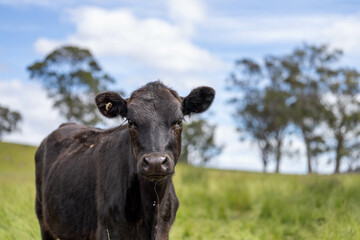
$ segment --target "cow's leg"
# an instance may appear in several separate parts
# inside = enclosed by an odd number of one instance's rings
[[[47,231],[44,225],[43,213],[42,212],[42,206],[40,201],[37,197],[35,206],[36,210],[36,214],[39,222],[41,232],[42,240],[55,240],[52,235],[51,235],[49,231]]]

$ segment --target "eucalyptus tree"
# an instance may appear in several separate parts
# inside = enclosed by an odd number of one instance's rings
[[[4,134],[10,133],[14,131],[19,130],[19,123],[22,119],[22,117],[20,113],[12,110],[7,107],[3,106],[0,105],[0,141]]]
[[[335,166],[334,173],[339,173],[342,161],[346,158],[350,161],[354,162],[359,155],[360,137],[360,73],[357,69],[343,68],[337,69],[323,69],[322,72],[323,80],[328,87],[329,92],[326,96],[326,108],[333,113],[332,118],[328,118],[329,128],[333,134],[334,138],[333,150],[335,153]]]
[[[309,174],[313,171],[312,162],[321,154],[328,152],[335,152],[335,173],[339,172],[342,160],[346,158],[352,163],[356,160],[357,152],[360,141],[360,73],[355,69],[339,68],[339,60],[342,55],[341,50],[332,50],[326,45],[312,45],[305,44],[295,49],[290,54],[265,57],[263,66],[249,59],[244,59],[237,61],[235,70],[229,77],[229,86],[239,93],[230,101],[237,107],[234,116],[239,130],[252,140],[258,143],[262,153],[264,166],[266,165],[269,155],[273,154],[278,164],[280,160],[282,142],[286,134],[287,125],[296,126],[305,145],[307,164]]]
[[[215,137],[216,125],[211,124],[201,118],[191,120],[189,123],[183,123],[182,142],[182,152],[180,156],[179,161],[187,163],[195,163],[191,156],[196,155],[196,159],[198,159],[198,163],[202,164],[206,163],[210,160],[218,155],[222,152],[223,146],[220,146],[215,143]]]
[[[287,92],[282,89],[282,84],[271,77],[270,70],[267,65],[262,66],[256,62],[250,59],[240,59],[236,64],[235,71],[230,76],[228,80],[228,89],[237,93],[229,102],[235,106],[235,111],[233,115],[237,125],[237,129],[242,135],[244,139],[249,139],[257,143],[261,153],[264,173],[271,155],[276,163],[276,172],[279,172],[281,158],[282,156],[282,148],[286,134],[286,129],[289,122],[288,107],[286,103],[288,96]]]
[[[341,54],[339,50],[330,51],[326,45],[318,46],[314,46],[305,44],[301,47],[297,48],[290,54],[278,57],[269,57],[266,61],[267,65],[270,70],[273,79],[284,84],[290,97],[287,101],[290,105],[289,112],[292,121],[299,129],[305,146],[307,163],[309,174],[313,171],[312,166],[312,162],[319,154],[324,153],[327,149],[324,137],[326,129],[324,125],[326,120],[331,118],[332,113],[325,106],[322,100],[325,93],[325,87],[321,72],[326,69],[330,69],[333,63],[336,62]]]
[[[58,109],[63,116],[69,121],[76,121],[85,124],[95,124],[101,121],[100,115],[96,109],[94,102],[95,95],[100,92],[107,90],[109,84],[115,82],[108,74],[104,73],[89,50],[80,48],[75,46],[63,46],[51,52],[42,60],[38,61],[27,67],[30,74],[30,78],[38,80],[42,83],[43,87],[47,90],[48,96],[54,100],[54,108]]]

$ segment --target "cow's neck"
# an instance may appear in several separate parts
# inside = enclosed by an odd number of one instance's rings
[[[168,187],[170,183],[171,180],[169,179],[164,180],[160,182],[149,182],[143,179],[139,179],[140,187],[140,192],[141,196],[142,206],[144,206],[144,211],[148,211],[146,212],[150,214],[158,215],[159,211],[158,211],[162,204],[164,200],[166,200],[167,193]]]
[[[150,182],[146,180],[141,177],[137,176],[136,179],[133,183],[139,186],[131,188],[137,192],[132,191],[131,196],[138,196],[136,200],[134,199],[127,199],[131,201],[140,201],[135,205],[137,209],[132,209],[138,213],[138,221],[140,220],[144,225],[145,223],[145,228],[151,231],[151,239],[156,239],[157,228],[161,221],[161,209],[165,204],[168,199],[168,189],[171,182],[171,178],[169,178],[159,182]],[[141,212],[138,212],[140,205],[141,207]]]
[[[165,196],[167,192],[168,187],[170,183],[171,179],[169,178],[159,182],[151,182],[144,180],[146,179],[139,178],[140,189],[140,193],[142,197],[143,202],[144,201],[148,201],[148,199],[152,199],[157,202],[156,203],[156,204],[161,203]],[[146,204],[146,202],[142,203]]]

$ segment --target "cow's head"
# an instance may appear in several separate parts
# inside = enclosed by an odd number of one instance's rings
[[[96,98],[96,103],[101,113],[108,118],[113,118],[119,116],[127,119],[132,151],[138,174],[143,176],[150,181],[159,181],[172,174],[181,151],[181,140],[182,124],[184,116],[194,113],[201,113],[208,109],[214,99],[215,91],[209,87],[200,87],[195,89],[186,97],[181,97],[173,90],[165,86],[160,82],[152,82],[132,93],[130,98],[124,99],[118,94],[114,92],[108,92],[100,93]]]

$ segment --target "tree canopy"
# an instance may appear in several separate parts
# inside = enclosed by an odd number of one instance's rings
[[[244,58],[236,61],[235,69],[227,80],[229,89],[236,93],[230,101],[235,106],[234,118],[242,135],[257,143],[261,152],[264,170],[270,156],[277,162],[276,172],[278,171],[282,152],[282,143],[289,133],[286,129],[293,128],[304,143],[309,174],[313,171],[312,163],[321,153],[334,154],[335,172],[339,172],[342,160],[347,159],[353,164],[358,153],[357,149],[360,143],[360,73],[355,69],[339,67],[339,61],[342,55],[341,50],[331,50],[327,45],[311,45],[305,44],[300,47],[296,48],[289,54],[265,57],[262,65],[250,59]]]
[[[75,121],[80,123],[93,125],[101,121],[100,115],[96,109],[94,102],[95,95],[100,92],[108,89],[108,85],[115,82],[108,74],[104,73],[99,65],[89,50],[80,48],[75,46],[63,46],[48,54],[42,61],[38,61],[27,67],[31,78],[40,81],[47,91],[49,97],[54,100],[54,108],[58,109],[63,116],[69,121]]]
[[[360,160],[353,157],[359,156],[360,136],[360,72],[355,69],[343,68],[339,68],[337,69],[327,69],[322,72],[323,76],[323,80],[326,84],[328,91],[328,95],[324,96],[325,108],[333,114],[327,120],[328,126],[333,136],[334,140],[329,144],[334,153],[335,168],[334,172],[339,174],[341,164],[345,158],[352,163]]]
[[[236,107],[233,116],[236,122],[238,131],[245,137],[247,136],[251,140],[257,143],[261,153],[265,172],[269,159],[274,159],[276,163],[276,172],[279,172],[279,168],[282,155],[282,148],[287,127],[289,122],[288,107],[285,100],[289,97],[287,92],[283,90],[277,79],[272,76],[271,65],[262,66],[251,59],[243,59],[236,61],[236,70],[230,76],[228,83],[229,90],[239,93],[231,99],[230,103]]]
[[[186,123],[183,125],[182,140],[182,152],[179,161],[189,163],[193,163],[202,164],[207,162],[211,159],[220,154],[222,150],[222,146],[218,146],[215,144],[214,135],[217,126],[210,124],[201,118],[192,120],[190,123]],[[194,162],[194,159],[197,159],[197,162]]]
[[[19,130],[19,126],[18,125],[19,123],[22,119],[22,117],[20,113],[16,111],[13,111],[6,107],[0,105],[0,140],[4,134],[10,133],[16,130]]]

